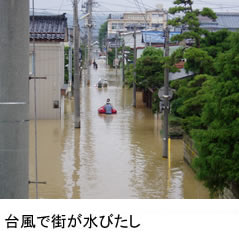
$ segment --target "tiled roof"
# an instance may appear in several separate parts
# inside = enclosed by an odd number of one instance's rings
[[[225,28],[233,30],[238,29],[239,29],[239,13],[228,12],[224,13],[223,12],[221,13],[216,13],[217,17],[216,21],[212,21],[212,20],[206,17],[199,17],[199,18],[201,25],[202,29],[203,28],[222,29]]]
[[[179,69],[185,68],[184,67],[185,62],[183,61],[181,61],[175,64],[175,66]]]
[[[194,73],[190,71],[188,72],[187,73],[183,67],[179,72],[171,73],[170,71],[169,76],[169,81],[180,79],[181,79],[192,76],[193,74],[194,76]]]
[[[35,37],[36,40],[41,40],[60,41],[64,41],[67,37],[67,31],[66,33],[67,27],[67,19],[64,14],[62,15],[58,15],[44,16],[42,15],[38,16],[34,16],[34,22],[33,20],[33,16],[30,16],[30,40],[31,40]]]

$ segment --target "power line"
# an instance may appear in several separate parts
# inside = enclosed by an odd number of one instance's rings
[[[58,14],[60,12],[62,7],[65,0],[62,0],[60,6],[58,10]]]

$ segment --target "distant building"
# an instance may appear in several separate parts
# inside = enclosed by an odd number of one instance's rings
[[[162,31],[149,30],[147,31],[137,31],[136,34],[136,39],[137,59],[141,56],[146,46],[151,46],[160,48],[164,50],[164,39],[165,41],[164,32]],[[132,32],[121,33],[121,37],[124,41],[125,42],[125,46],[130,47],[132,50],[134,47],[134,41],[133,34],[134,32],[130,31]],[[170,42],[170,54],[174,51],[178,48],[179,48],[178,44],[174,42]],[[170,32],[170,38],[175,35],[180,34],[180,32]]]
[[[120,32],[132,31],[136,25],[137,29],[137,30],[150,29],[154,29],[161,30],[165,28],[166,26],[167,15],[165,11],[161,8],[160,9],[150,10],[149,10],[144,13],[124,13],[122,17],[117,19],[112,18],[112,15],[108,20],[108,37],[112,34],[116,34]]]
[[[30,75],[32,72],[32,62],[33,42],[33,38],[35,38],[36,52],[36,76],[46,77],[46,80],[36,80],[37,98],[37,119],[60,119],[62,109],[64,104],[61,95],[61,89],[64,83],[64,44],[67,40],[67,19],[63,13],[63,15],[45,16],[35,16],[33,21],[32,15],[30,18],[30,54],[29,58],[30,68]],[[34,119],[34,88],[33,79],[30,82],[30,119]]]
[[[216,13],[217,17],[218,18],[214,21],[208,18],[209,17],[200,16],[199,19],[201,26],[201,28],[203,28],[209,31],[214,32],[223,29],[227,29],[231,31],[235,31],[239,30],[239,13],[229,12],[222,12],[220,13]]]

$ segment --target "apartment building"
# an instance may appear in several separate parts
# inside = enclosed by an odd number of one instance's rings
[[[108,20],[108,37],[118,33],[121,32],[132,31],[136,25],[137,29],[137,30],[150,29],[161,30],[165,28],[166,27],[167,15],[163,9],[161,5],[160,8],[158,8],[154,10],[149,10],[144,13],[124,13],[122,17],[117,19],[110,17]]]

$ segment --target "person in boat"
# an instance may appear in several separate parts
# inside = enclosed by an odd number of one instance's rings
[[[112,114],[112,111],[113,107],[110,102],[110,99],[108,98],[105,105],[104,104],[105,113],[108,114]]]

